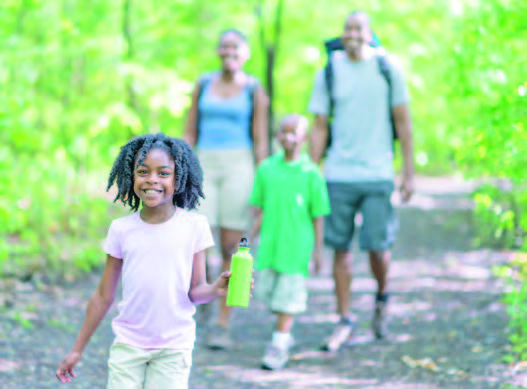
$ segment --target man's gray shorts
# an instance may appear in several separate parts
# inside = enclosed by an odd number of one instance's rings
[[[382,181],[378,182],[367,182],[353,183],[327,182],[332,213],[325,218],[324,229],[324,240],[326,245],[334,249],[350,250],[355,228],[355,217],[357,212],[362,214],[362,224],[359,239],[359,245],[362,250],[375,251],[387,250],[394,244],[397,227],[397,221],[391,201],[391,195],[394,189],[394,184],[390,181]]]

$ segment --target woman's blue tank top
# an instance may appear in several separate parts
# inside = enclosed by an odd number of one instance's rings
[[[213,82],[208,82],[201,93],[199,101],[199,136],[197,144],[197,148],[203,150],[234,149],[252,149],[252,141],[250,136],[250,132],[252,116],[252,110],[250,94],[248,88],[244,88],[238,95],[228,98],[224,98],[213,95],[210,87]]]

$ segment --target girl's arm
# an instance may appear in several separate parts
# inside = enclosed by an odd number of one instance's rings
[[[219,296],[225,295],[227,289],[228,279],[230,275],[230,271],[223,272],[217,280],[212,284],[208,284],[206,280],[206,250],[203,250],[194,254],[191,284],[189,292],[189,299],[195,304],[204,304],[209,302]]]
[[[58,379],[64,383],[71,382],[71,378],[67,376],[75,377],[73,370],[74,367],[82,357],[86,345],[104,317],[114,300],[115,294],[122,268],[122,261],[107,254],[107,262],[100,282],[98,287],[91,297],[88,304],[85,318],[73,347],[60,364],[56,374]]]
[[[196,82],[191,98],[191,105],[187,113],[187,118],[183,138],[191,147],[195,147],[197,140],[197,129],[198,103],[200,91],[200,87],[199,82]]]
[[[255,92],[255,96],[253,124],[253,136],[254,144],[255,162],[257,166],[267,157],[269,152],[268,125],[268,108],[269,100],[264,90],[261,86],[258,86]]]

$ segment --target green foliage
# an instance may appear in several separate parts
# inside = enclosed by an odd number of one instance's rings
[[[505,191],[486,186],[476,196],[477,214],[495,236],[489,241],[501,241],[501,247],[515,247],[522,244],[522,238],[527,230],[527,189],[524,185],[527,178],[527,147],[525,126],[526,110],[526,87],[524,56],[526,47],[527,31],[525,23],[527,12],[527,3],[520,1],[489,0],[481,3],[466,3],[455,29],[459,41],[453,46],[454,52],[451,58],[448,97],[452,114],[450,123],[451,141],[450,145],[455,154],[456,161],[468,176],[500,178],[509,180],[512,187]]]
[[[509,326],[510,332],[509,339],[511,343],[513,355],[508,356],[511,361],[525,361],[527,358],[527,322],[525,318],[527,315],[527,253],[518,252],[511,256],[511,260],[507,265],[495,268],[495,273],[505,281],[507,291],[504,297],[504,302],[507,306],[507,311],[509,315]]]
[[[264,80],[264,51],[253,10],[254,2],[227,0],[213,2],[180,0],[169,2],[156,0],[111,2],[95,0],[88,3],[69,0],[32,1],[10,0],[0,3],[0,141],[0,263],[3,273],[26,273],[45,269],[66,277],[95,267],[104,259],[99,248],[111,218],[126,211],[111,207],[104,192],[107,174],[120,146],[137,134],[161,131],[180,137],[193,84],[200,73],[218,68],[218,61],[214,53],[220,31],[234,26],[248,34],[253,53],[246,69]],[[458,1],[440,2],[436,0],[385,2],[379,0],[325,1],[285,0],[275,71],[275,115],[296,111],[305,114],[315,72],[325,61],[322,40],[338,35],[351,6],[370,12],[375,30],[389,51],[400,59],[411,89],[418,170],[427,173],[447,173],[456,168],[471,176],[509,177],[513,182],[514,207],[506,206],[496,214],[494,192],[478,193],[479,213],[504,231],[498,236],[515,236],[527,226],[524,210],[527,196],[517,188],[525,178],[525,78],[521,60],[525,51],[525,1]],[[277,0],[262,1],[267,43],[274,41],[274,12]],[[504,233],[514,225],[515,233]]]

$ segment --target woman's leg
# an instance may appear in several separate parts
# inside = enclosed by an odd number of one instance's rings
[[[220,231],[220,235],[222,260],[222,272],[230,269],[232,256],[236,251],[237,246],[241,239],[243,232],[226,229],[222,228]],[[232,308],[226,305],[226,296],[222,296],[220,299],[220,310],[217,324],[227,329],[229,326],[229,320]]]

